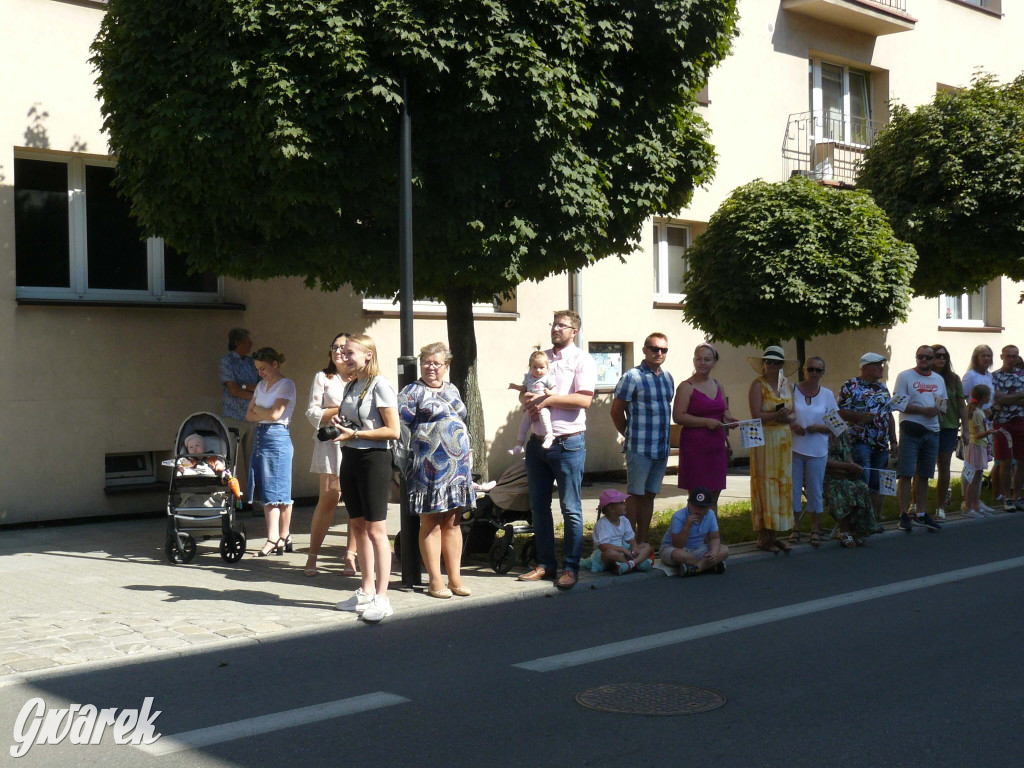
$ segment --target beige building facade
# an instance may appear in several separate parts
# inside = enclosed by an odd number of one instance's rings
[[[0,452],[0,524],[160,510],[166,497],[166,477],[158,463],[167,456],[179,424],[193,411],[222,409],[218,370],[230,327],[248,327],[257,346],[270,345],[287,355],[284,370],[300,391],[293,431],[295,496],[315,496],[318,478],[308,472],[314,429],[300,416],[314,372],[327,363],[327,347],[337,332],[365,332],[376,338],[386,374],[394,380],[399,347],[397,308],[344,290],[331,294],[307,290],[298,278],[251,282],[186,274],[175,254],[157,239],[138,244],[120,202],[105,192],[115,164],[108,154],[88,55],[105,3],[52,0],[0,0],[0,70],[6,74],[0,110],[0,388],[4,445]],[[645,334],[658,329],[669,336],[668,368],[679,382],[691,373],[691,351],[704,335],[682,323],[679,304],[686,249],[730,190],[757,177],[775,181],[800,172],[830,183],[843,183],[874,132],[885,123],[889,98],[913,106],[930,100],[938,88],[963,86],[979,68],[1009,80],[1024,69],[1024,21],[1019,9],[979,0],[740,0],[741,22],[733,53],[711,77],[704,109],[720,159],[715,180],[682,212],[647,222],[636,252],[593,265],[575,278],[563,275],[520,286],[515,302],[481,309],[476,324],[491,477],[506,468],[520,415],[507,383],[521,381],[532,345],[547,342],[552,310],[572,305],[584,316],[582,344],[597,354],[604,381],[590,411],[587,468],[591,473],[624,467],[609,415],[612,388],[620,370],[639,361]],[[1023,286],[997,279],[976,295],[914,300],[911,318],[903,326],[808,340],[807,352],[827,359],[826,385],[835,387],[857,371],[857,359],[867,349],[891,355],[890,378],[911,365],[917,344],[942,342],[961,373],[975,345],[1024,341],[1017,301]],[[745,415],[751,349],[723,346],[717,371],[737,416]],[[416,313],[415,345],[448,338],[442,308],[423,304]]]

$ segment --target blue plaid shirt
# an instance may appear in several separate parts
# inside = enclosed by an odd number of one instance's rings
[[[671,419],[671,403],[675,388],[672,376],[663,367],[657,376],[643,361],[641,364],[629,370],[622,376],[615,389],[614,398],[628,402],[626,435],[624,451],[654,459],[668,457]]]
[[[220,360],[219,373],[223,393],[222,400],[224,417],[244,422],[249,400],[232,396],[228,390],[225,382],[234,381],[239,385],[246,384],[250,392],[260,380],[253,361],[251,357],[243,357],[233,350]]]

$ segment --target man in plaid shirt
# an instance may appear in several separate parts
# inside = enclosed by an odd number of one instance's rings
[[[643,348],[644,360],[637,366],[624,373],[616,387],[611,409],[611,417],[617,431],[625,437],[624,451],[627,459],[627,490],[626,515],[636,530],[636,542],[646,542],[656,496],[660,491],[669,452],[669,439],[671,420],[671,401],[674,394],[674,382],[671,374],[662,368],[668,352],[667,336],[660,333],[652,333],[645,340]]]

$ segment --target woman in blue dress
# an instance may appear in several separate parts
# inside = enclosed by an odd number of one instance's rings
[[[420,516],[419,542],[422,559],[428,571],[428,595],[446,600],[454,595],[468,596],[471,590],[462,583],[461,572],[462,536],[460,522],[462,512],[473,505],[470,444],[465,419],[467,411],[457,388],[444,380],[452,355],[444,343],[436,342],[423,347],[420,352],[420,379],[404,388],[398,396],[399,419],[410,429],[412,461],[406,478],[410,512]],[[448,586],[444,585],[441,574],[442,555],[448,576]]]

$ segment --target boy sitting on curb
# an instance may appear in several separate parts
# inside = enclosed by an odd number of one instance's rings
[[[615,489],[607,489],[600,496],[598,510],[603,516],[599,518],[593,530],[593,540],[595,548],[600,551],[600,561],[605,569],[615,569],[619,575],[635,570],[646,571],[652,567],[652,548],[648,542],[637,544],[630,521],[625,516],[625,503],[627,495]]]
[[[708,571],[725,573],[725,560],[729,554],[728,547],[721,543],[715,512],[711,508],[711,491],[702,487],[697,487],[689,494],[687,506],[675,512],[661,545],[660,556],[663,563],[668,566],[679,566],[679,576],[689,576]]]

